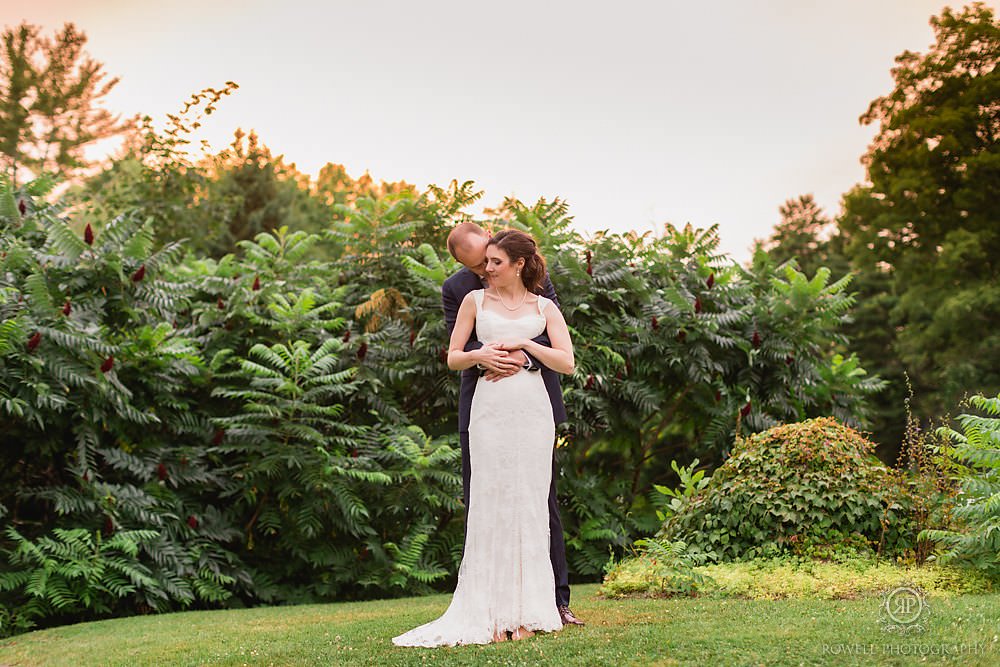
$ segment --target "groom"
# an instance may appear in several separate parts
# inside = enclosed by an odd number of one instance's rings
[[[518,372],[540,372],[552,405],[554,420],[557,425],[567,419],[557,373],[545,367],[521,350],[516,350],[504,357],[484,364],[484,369],[472,368],[462,371],[459,401],[459,429],[462,455],[463,497],[467,506],[470,482],[469,426],[472,401],[479,375],[483,375],[487,381],[500,381]],[[447,279],[442,286],[442,300],[449,339],[455,324],[460,306],[467,293],[489,286],[486,276],[486,249],[490,235],[475,223],[461,222],[448,235],[447,244],[450,254],[465,267]],[[556,603],[563,624],[584,625],[569,608],[570,593],[562,525],[556,495],[557,472],[553,453],[553,468],[549,496],[550,557],[554,574]],[[543,295],[559,305],[551,280],[546,276],[543,288]],[[483,346],[474,333],[465,346],[466,352]],[[548,346],[552,346],[545,331],[535,341]]]

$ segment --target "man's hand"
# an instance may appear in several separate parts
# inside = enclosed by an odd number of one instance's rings
[[[502,341],[497,344],[500,349],[510,351],[521,350],[528,345],[530,341],[523,339],[518,339],[516,340]]]
[[[499,345],[495,343],[491,343],[483,346],[478,352],[478,358],[477,363],[486,368],[488,372],[492,372],[506,374],[515,368],[519,368],[518,362],[512,359],[508,351],[500,349]]]
[[[524,353],[520,350],[516,350],[508,353],[506,360],[509,362],[504,370],[495,370],[491,369],[486,372],[483,377],[488,381],[495,382],[513,375],[522,370],[527,359]]]

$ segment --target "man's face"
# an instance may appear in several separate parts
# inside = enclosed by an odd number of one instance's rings
[[[469,235],[460,246],[456,248],[455,252],[457,260],[471,271],[481,278],[486,277],[486,249],[488,242],[488,236]]]

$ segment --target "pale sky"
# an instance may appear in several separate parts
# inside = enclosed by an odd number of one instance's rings
[[[26,19],[51,31],[71,20],[89,36],[87,51],[121,80],[105,106],[128,115],[141,112],[158,119],[178,110],[191,93],[232,79],[241,86],[206,123],[203,135],[217,150],[230,143],[235,128],[255,129],[267,146],[313,176],[327,162],[342,163],[355,178],[368,170],[375,179],[405,180],[420,187],[470,179],[486,192],[482,205],[495,207],[509,194],[530,203],[540,196],[565,198],[580,232],[661,229],[664,222],[704,227],[719,223],[723,249],[743,262],[755,238],[765,238],[779,218],[778,207],[788,198],[811,192],[828,213],[837,213],[841,194],[865,177],[859,160],[876,129],[857,123],[871,100],[891,90],[893,58],[904,50],[926,51],[934,38],[928,20],[946,5],[942,0],[859,0],[590,1],[328,0],[161,0],[0,0],[5,27]]]

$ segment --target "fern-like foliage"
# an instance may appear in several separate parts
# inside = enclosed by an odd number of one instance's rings
[[[695,569],[710,559],[711,555],[692,549],[682,540],[668,540],[649,538],[635,541],[636,552],[622,561],[609,563],[601,590],[603,594],[613,597],[631,594],[664,596],[695,595],[712,583],[712,578]]]
[[[234,414],[213,420],[221,435],[214,452],[232,462],[242,483],[233,508],[246,517],[243,537],[255,563],[266,567],[272,578],[283,582],[285,599],[316,599],[323,596],[345,596],[368,588],[386,594],[425,590],[452,571],[458,542],[454,526],[441,534],[461,514],[455,500],[462,484],[454,470],[458,452],[426,438],[421,431],[369,426],[346,410],[343,401],[359,391],[358,368],[343,365],[348,348],[340,338],[328,338],[317,347],[299,339],[288,344],[255,344],[212,393],[238,406]]]
[[[38,619],[58,615],[69,616],[79,613],[94,619],[111,612],[120,600],[129,597],[140,590],[156,591],[157,584],[148,568],[138,560],[140,546],[155,540],[157,532],[149,530],[122,531],[107,539],[85,529],[57,529],[35,540],[29,540],[12,527],[7,527],[5,536],[16,546],[7,556],[7,566],[0,574],[0,589],[13,604],[7,603],[0,614],[0,635],[33,627]]]
[[[207,415],[199,412],[207,370],[195,342],[173,326],[194,290],[189,281],[163,281],[164,269],[179,259],[180,245],[172,244],[157,248],[148,222],[128,213],[103,222],[84,209],[76,212],[76,221],[63,215],[58,205],[34,198],[47,189],[33,184],[18,196],[27,201],[21,223],[0,233],[0,317],[0,426],[7,444],[0,472],[0,499],[11,528],[0,536],[0,552],[9,564],[0,568],[6,577],[23,577],[28,570],[34,585],[0,589],[0,606],[17,615],[4,620],[4,630],[98,616],[223,603],[236,592],[246,594],[253,584],[239,558],[225,546],[236,536],[228,513],[214,509],[230,482],[198,448],[211,442],[213,428]],[[90,573],[70,569],[89,557]],[[39,572],[58,572],[61,576],[42,581]]]
[[[158,138],[147,126],[138,152],[99,176],[69,209],[43,198],[51,184],[36,182],[17,190],[0,182],[0,428],[9,442],[0,469],[0,514],[33,545],[57,529],[82,529],[106,539],[135,530],[154,530],[157,538],[140,543],[136,558],[153,582],[112,601],[107,614],[241,603],[400,595],[446,588],[460,561],[463,532],[456,422],[458,380],[443,363],[447,332],[441,309],[440,283],[461,267],[445,251],[445,238],[455,222],[471,220],[483,194],[467,181],[419,193],[405,184],[374,185],[369,177],[352,182],[331,166],[314,186],[269,161],[266,151],[241,139],[208,169],[177,157],[185,141],[179,119],[173,135]],[[488,227],[514,226],[534,234],[545,256],[576,346],[578,372],[562,381],[570,419],[559,435],[559,488],[573,577],[599,577],[609,547],[622,554],[633,540],[660,527],[651,491],[677,474],[668,463],[700,457],[711,467],[725,458],[736,434],[761,430],[777,422],[828,413],[864,420],[863,397],[880,383],[865,374],[836,330],[852,305],[845,280],[821,271],[810,276],[760,257],[745,269],[719,252],[717,228],[665,227],[661,233],[579,235],[565,201],[543,199],[531,205],[509,198],[479,221]],[[50,608],[34,619],[44,623],[83,616]],[[229,88],[192,101],[193,108],[218,100]],[[0,534],[0,552],[11,554],[19,545]],[[184,253],[192,248],[224,248],[208,257]],[[261,202],[249,182],[271,188]],[[14,604],[12,591],[0,592],[0,602]]]
[[[949,427],[941,427],[937,432],[954,444],[943,452],[958,466],[961,491],[957,505],[952,511],[954,522],[952,526],[921,531],[919,538],[937,543],[940,552],[938,558],[943,562],[963,563],[984,571],[992,576],[1000,576],[1000,396],[990,397],[979,394],[970,398],[969,404],[984,414],[962,414],[957,419],[963,430],[957,431]]]

